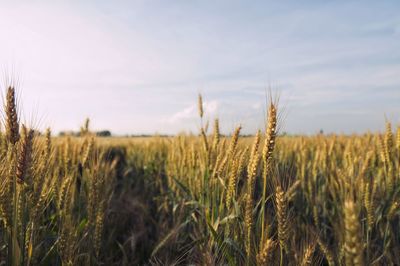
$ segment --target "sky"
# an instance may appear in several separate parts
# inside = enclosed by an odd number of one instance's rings
[[[183,131],[198,132],[197,95],[203,94],[207,119],[219,118],[223,133],[228,133],[241,123],[244,133],[251,133],[264,128],[267,97],[270,91],[280,97],[281,130],[294,134],[313,134],[322,129],[326,132],[348,133],[383,130],[386,118],[396,125],[400,125],[400,1],[150,1],[0,1],[0,69],[4,79],[16,79],[22,120],[41,128],[51,126],[54,131],[78,129],[88,116],[95,130],[108,129],[117,134],[149,134],[154,133],[173,134]]]

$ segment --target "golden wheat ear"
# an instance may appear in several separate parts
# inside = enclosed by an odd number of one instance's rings
[[[235,130],[231,138],[231,140],[228,149],[227,153],[227,157],[230,159],[233,158],[236,152],[238,141],[241,129],[243,128],[239,125]]]
[[[274,250],[276,246],[276,242],[269,238],[265,242],[264,240],[264,244],[261,248],[261,249],[257,255],[256,259],[257,261],[257,265],[269,265],[271,258],[273,254]]]
[[[278,224],[278,237],[280,246],[282,250],[288,250],[288,228],[287,217],[288,219],[287,212],[287,200],[285,196],[285,194],[280,185],[279,184],[276,188],[275,194],[276,208],[276,212]]]
[[[201,94],[199,94],[198,97],[198,110],[200,118],[202,119],[204,115],[203,103],[203,99]]]
[[[218,145],[220,141],[220,132],[219,121],[220,120],[216,119],[214,121],[214,126],[213,139],[212,150],[215,152],[217,149]]]
[[[247,169],[247,191],[245,195],[245,219],[244,217],[246,232],[246,250],[249,261],[252,254],[252,238],[253,216],[254,200],[255,180],[257,172],[258,165],[260,157],[259,154],[260,135],[262,134],[258,131],[255,138],[252,148],[250,156],[250,160]]]
[[[32,150],[34,134],[34,131],[31,129],[28,130],[24,124],[22,127],[23,135],[23,137],[21,146],[21,150],[17,161],[16,175],[17,179],[18,182],[23,183],[25,180],[25,175],[26,175],[31,163],[32,159]]]
[[[356,206],[353,200],[347,199],[344,204],[344,214],[345,236],[345,255],[346,265],[359,266],[364,265],[363,260],[363,243],[360,235],[361,233],[361,229],[360,222],[358,218],[358,214]]]
[[[228,212],[230,208],[231,207],[232,199],[235,199],[236,195],[237,175],[238,170],[239,166],[239,161],[236,159],[234,159],[231,167],[230,174],[228,180],[228,187],[226,199],[226,205]]]
[[[331,250],[326,243],[322,240],[320,236],[318,236],[317,239],[318,246],[326,260],[329,266],[334,266],[335,264],[335,259],[334,255]]]
[[[15,88],[11,86],[9,86],[6,93],[6,99],[4,108],[5,110],[5,122],[6,138],[8,142],[14,145],[17,143],[20,137],[19,132],[19,123],[17,111],[16,101]]]
[[[262,153],[263,168],[262,175],[262,185],[263,189],[262,190],[261,227],[261,243],[264,239],[265,234],[264,230],[265,226],[265,202],[267,198],[267,178],[270,172],[271,172],[272,160],[273,153],[275,146],[277,131],[277,124],[278,120],[277,109],[277,100],[275,101],[272,100],[272,97],[270,97],[270,102],[268,108],[267,120],[265,137],[263,150]],[[259,244],[262,245],[262,243]]]

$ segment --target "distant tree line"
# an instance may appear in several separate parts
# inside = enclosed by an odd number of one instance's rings
[[[95,132],[92,132],[90,129],[90,120],[91,119],[87,118],[84,123],[83,126],[80,127],[80,131],[79,132],[71,131],[61,131],[59,134],[59,136],[73,136],[77,137],[84,136],[90,134],[94,134],[99,137],[110,137],[112,136],[111,131],[107,130],[103,130]]]
[[[61,131],[59,134],[59,136],[71,136],[78,137],[86,135],[88,133],[82,134],[81,132],[71,131]],[[111,137],[112,135],[111,131],[107,130],[100,130],[102,131],[93,132],[96,136],[101,137]]]

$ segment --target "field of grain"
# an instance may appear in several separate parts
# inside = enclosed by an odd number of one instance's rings
[[[82,127],[80,137],[52,137],[50,129],[41,133],[24,125],[19,121],[14,88],[9,87],[6,93],[0,142],[0,265],[337,265],[400,265],[399,205],[400,171],[400,129],[394,130],[388,121],[383,134],[292,136],[279,136],[280,110],[275,101],[269,101],[265,132],[259,131],[252,137],[241,137],[239,125],[230,136],[220,135],[218,119],[211,123],[205,121],[201,95],[199,99],[199,134],[139,139],[129,138],[96,138],[91,132],[88,123]]]

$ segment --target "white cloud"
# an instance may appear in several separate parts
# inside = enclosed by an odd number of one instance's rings
[[[190,120],[195,119],[198,117],[198,106],[195,102],[193,104],[182,110],[174,114],[169,118],[167,120],[168,123],[174,124],[181,123],[186,120]],[[203,103],[204,112],[206,116],[211,116],[215,115],[218,109],[218,102],[215,100],[211,101],[208,101]]]

